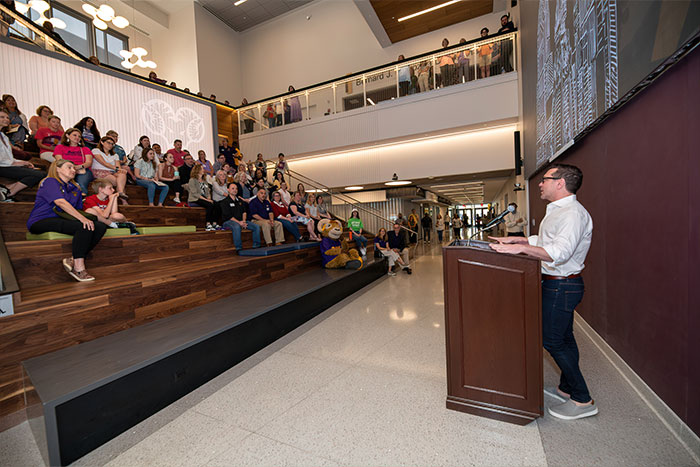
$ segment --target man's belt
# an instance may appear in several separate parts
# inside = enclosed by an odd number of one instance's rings
[[[542,274],[542,280],[562,280],[580,278],[582,274],[574,274],[567,276],[557,276]]]

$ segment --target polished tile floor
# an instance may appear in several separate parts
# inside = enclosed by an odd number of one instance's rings
[[[566,423],[548,415],[522,428],[445,409],[446,392],[442,270],[440,248],[420,246],[412,276],[403,273],[381,279],[323,313],[299,329],[75,463],[82,466],[381,466],[549,465],[554,466],[689,466],[698,464],[635,393],[589,339],[578,330],[583,370],[601,411],[597,417]],[[0,434],[0,464],[10,466],[38,466],[42,461],[26,423]],[[552,362],[545,361],[545,383],[551,384],[558,380]]]

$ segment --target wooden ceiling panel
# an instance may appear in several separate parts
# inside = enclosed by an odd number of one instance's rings
[[[454,24],[493,12],[493,0],[464,0],[448,6],[398,23],[399,18],[445,3],[448,0],[369,0],[392,43],[394,43]]]

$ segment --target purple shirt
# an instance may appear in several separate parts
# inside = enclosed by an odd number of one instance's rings
[[[61,198],[67,200],[75,209],[82,210],[82,197],[80,188],[72,183],[64,183],[54,178],[47,178],[42,181],[37,191],[35,203],[27,222],[28,230],[37,221],[58,216],[52,209],[57,206],[54,201]]]
[[[263,218],[264,220],[268,220],[273,212],[270,202],[267,199],[262,202],[256,197],[250,201],[249,206],[250,216],[251,220],[255,220],[254,215],[257,214]]]

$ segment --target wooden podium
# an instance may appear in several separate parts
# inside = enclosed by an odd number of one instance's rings
[[[543,415],[543,389],[541,303],[541,281],[539,260],[531,257],[498,253],[490,249],[487,242],[473,241],[467,247],[467,241],[458,241],[443,249],[447,367],[447,408],[508,422],[524,425]]]

